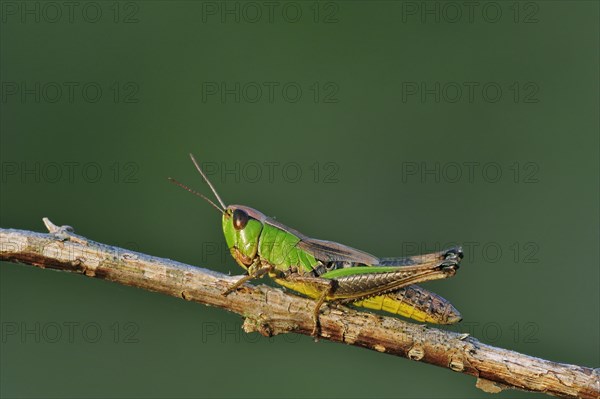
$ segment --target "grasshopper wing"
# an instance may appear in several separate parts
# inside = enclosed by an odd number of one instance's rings
[[[345,245],[330,241],[316,239],[305,237],[304,236],[297,245],[297,247],[310,253],[317,259],[323,262],[349,262],[355,264],[359,264],[372,266],[379,264],[379,258],[370,254]]]

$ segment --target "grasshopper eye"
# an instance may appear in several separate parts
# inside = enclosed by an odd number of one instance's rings
[[[236,230],[241,230],[245,228],[247,224],[249,218],[248,214],[244,211],[239,209],[235,209],[233,213],[233,225]]]

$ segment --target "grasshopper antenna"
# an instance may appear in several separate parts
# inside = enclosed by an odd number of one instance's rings
[[[222,209],[218,206],[211,200],[202,194],[199,193],[191,189],[185,185],[179,182],[173,178],[169,177],[168,180],[172,183],[186,190],[195,195],[200,197],[205,200],[221,213],[225,213],[224,209]]]
[[[208,185],[218,201],[224,211],[226,208],[226,206],[214,187],[208,178],[202,170],[193,155],[193,154],[189,153],[190,157],[196,168]]]

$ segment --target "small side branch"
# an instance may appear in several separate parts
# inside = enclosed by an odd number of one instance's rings
[[[266,336],[288,333],[311,334],[313,301],[263,285],[257,286],[246,285],[225,297],[221,293],[239,278],[224,275],[216,272],[91,241],[75,234],[69,226],[58,227],[44,218],[49,234],[10,229],[0,229],[0,260],[27,264],[39,267],[73,272],[165,294],[224,309],[246,317],[243,327],[246,332],[258,332]],[[343,307],[323,306],[321,318],[321,338],[369,349],[439,366],[477,377],[477,387],[487,392],[497,392],[509,388],[545,393],[561,397],[598,399],[600,395],[600,369],[558,363],[487,345],[470,336],[406,322],[397,318],[380,316]]]

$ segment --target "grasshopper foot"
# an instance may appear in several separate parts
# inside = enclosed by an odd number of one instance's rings
[[[232,287],[236,284],[233,285],[229,287],[221,293],[222,296],[226,296],[230,294],[232,292],[238,288],[236,287]]]
[[[263,276],[271,270],[271,266],[262,267],[255,269],[258,264],[258,259],[248,268],[250,269],[247,275],[245,275],[236,282],[226,289],[221,295],[226,296],[230,293],[236,290],[245,283],[256,278],[259,278]]]
[[[236,290],[242,285],[248,281],[254,278],[254,276],[250,275],[245,275],[236,282],[228,287],[225,291],[223,291],[221,295],[226,296],[230,293]]]
[[[320,333],[320,327],[318,319],[314,321],[314,324],[313,329],[311,333],[311,336],[314,338],[315,342],[318,342],[318,338]]]

